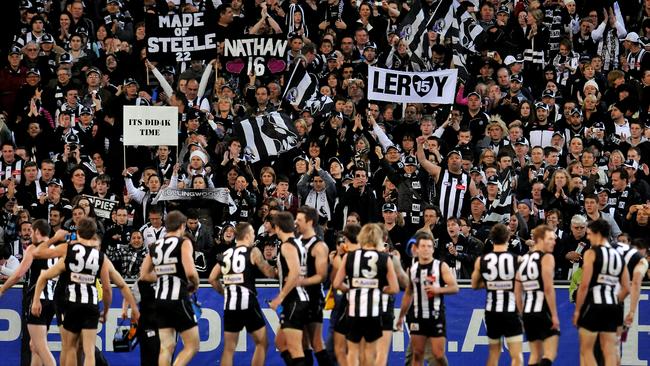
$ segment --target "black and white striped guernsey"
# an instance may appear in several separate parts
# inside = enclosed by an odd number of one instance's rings
[[[291,245],[295,247],[298,254],[300,265],[300,276],[307,276],[307,253],[300,240],[292,236],[287,242],[282,243],[280,248],[281,249],[283,245]],[[305,288],[297,285],[285,298],[285,301],[301,301],[305,302],[309,301],[309,296]],[[278,276],[281,289],[285,286],[286,278],[289,272],[289,267],[284,256],[282,255],[280,250],[279,261],[277,262],[278,268]]]
[[[255,277],[250,255],[251,251],[249,247],[245,246],[237,246],[224,251],[221,267],[224,286],[224,310],[245,310],[251,308],[256,301]]]
[[[54,266],[58,260],[58,258],[53,258],[49,259],[34,259],[29,269],[29,272],[27,278],[27,292],[30,298],[33,297],[37,281],[42,271],[44,271]],[[44,289],[40,296],[40,300],[48,300],[52,301],[54,298],[54,292],[57,282],[57,278],[48,280]],[[50,248],[54,248],[56,246],[51,244]]]
[[[616,249],[609,245],[603,245],[601,246],[592,246],[591,250],[595,252],[592,275],[590,280],[586,303],[601,305],[617,305],[620,279],[625,268],[625,263],[623,258]]]
[[[0,160],[0,180],[8,179],[12,177],[16,179],[17,183],[21,182],[22,173],[24,161],[20,159],[16,159],[11,163],[7,163],[3,160]]]
[[[300,239],[304,246],[305,250],[307,254],[307,277],[310,277],[316,274],[317,271],[316,266],[316,259],[312,253],[316,243],[317,243],[321,240],[316,236],[306,239],[302,237]],[[322,282],[314,285],[306,286],[305,287],[311,302],[316,301],[324,298],[322,286]]]
[[[633,276],[634,270],[637,265],[644,257],[639,253],[637,249],[630,246],[630,245],[623,243],[617,243],[612,245],[623,258],[624,262],[628,268],[630,279],[631,281]]]
[[[452,173],[447,169],[442,170],[437,183],[436,191],[438,195],[437,200],[438,205],[441,211],[441,215],[446,219],[452,217],[460,217],[465,198],[468,193],[470,182],[470,176],[464,171],[459,174]]]
[[[182,261],[181,247],[184,239],[176,236],[167,236],[169,237],[158,239],[151,250],[151,257],[157,277],[156,299],[161,300],[181,300],[188,297],[188,281]]]
[[[387,270],[388,254],[368,249],[358,249],[349,253],[345,264],[346,268],[346,273],[349,280],[348,305],[348,315],[351,317],[379,317],[382,312],[382,292],[384,287],[387,286]]]
[[[67,279],[67,299],[69,303],[81,304],[98,305],[98,291],[96,285],[104,259],[104,254],[95,248],[78,243],[72,243],[68,247],[65,259],[65,264]]]
[[[425,265],[417,262],[412,265],[409,271],[410,278],[413,289],[413,314],[416,319],[427,319],[434,318],[440,313],[444,312],[444,300],[442,295],[429,297],[425,289],[425,287],[430,285],[434,287],[444,287],[445,283],[442,277],[441,269],[442,261],[435,259]]]
[[[542,259],[544,255],[553,255],[548,253],[544,253],[540,251],[533,251],[522,256],[518,270],[520,277],[522,286],[524,302],[523,301],[524,313],[550,313],[544,294],[544,283],[542,275]]]
[[[516,309],[514,290],[515,276],[517,269],[518,260],[517,255],[509,252],[492,252],[482,256],[480,262],[480,270],[487,292],[487,297],[485,310],[488,312],[507,313],[514,313]]]

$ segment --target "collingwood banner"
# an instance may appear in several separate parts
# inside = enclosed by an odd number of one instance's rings
[[[234,123],[234,133],[241,138],[245,146],[244,151],[244,155],[249,161],[254,162],[270,157],[275,157],[282,153],[290,150],[294,148],[298,145],[298,139],[297,135],[293,130],[293,125],[291,120],[285,115],[275,112],[260,116],[254,117]]]
[[[403,103],[422,103],[453,104],[455,97],[458,70],[454,69],[428,72],[406,72],[380,68],[369,66],[368,75],[368,100],[385,101]]]
[[[216,24],[218,20],[214,11],[174,14],[170,13],[166,15],[146,14],[147,50],[147,57],[152,61],[169,62],[173,61],[178,62],[194,60],[209,60],[217,57],[217,47],[216,34],[212,25]]]
[[[179,189],[167,187],[161,190],[156,196],[153,201],[153,205],[161,201],[167,201],[190,200],[198,199],[213,200],[228,205],[229,207],[230,215],[237,211],[237,207],[236,204],[230,195],[230,192],[228,188],[217,188],[195,189]]]
[[[245,67],[246,76],[253,73],[257,76],[280,73],[286,71],[286,59],[288,42],[286,38],[267,36],[249,36],[245,38],[230,39],[226,38],[224,41],[224,48],[223,57],[226,62],[225,65],[227,71],[234,74],[240,74]]]

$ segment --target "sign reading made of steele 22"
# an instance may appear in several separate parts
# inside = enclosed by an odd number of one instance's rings
[[[147,56],[151,61],[172,62],[178,62],[194,60],[210,60],[217,57],[217,36],[213,25],[217,23],[216,15],[213,10],[204,12],[160,15],[147,14],[146,18],[147,40]]]

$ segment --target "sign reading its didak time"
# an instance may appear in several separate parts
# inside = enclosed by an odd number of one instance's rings
[[[454,69],[428,72],[407,72],[373,67],[369,65],[368,74],[368,99],[373,100],[406,103],[422,103],[453,104],[454,101],[458,70]]]
[[[144,106],[124,106],[123,139],[124,146],[154,146],[163,145],[178,146],[178,110],[176,107]]]

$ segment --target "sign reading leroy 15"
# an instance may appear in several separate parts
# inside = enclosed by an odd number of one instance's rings
[[[378,68],[370,66],[368,78],[368,99],[373,100],[396,102],[451,104],[454,102],[458,70],[452,69],[439,71],[414,73]]]
[[[256,76],[261,76],[265,74],[274,74],[284,72],[286,69],[287,40],[279,37],[257,36],[249,36],[244,38],[228,39],[224,39],[224,58],[226,61],[226,70],[231,73],[238,74],[244,70],[247,75],[253,74]]]
[[[195,60],[207,60],[217,58],[217,38],[213,25],[218,22],[214,10],[205,12],[161,15],[147,14],[146,18],[147,40],[147,57],[153,61],[169,62],[174,60],[178,62]]]
[[[125,146],[132,146],[136,145],[145,146],[151,146],[166,145],[177,146],[178,142],[178,111],[177,107],[124,106],[123,140]]]

